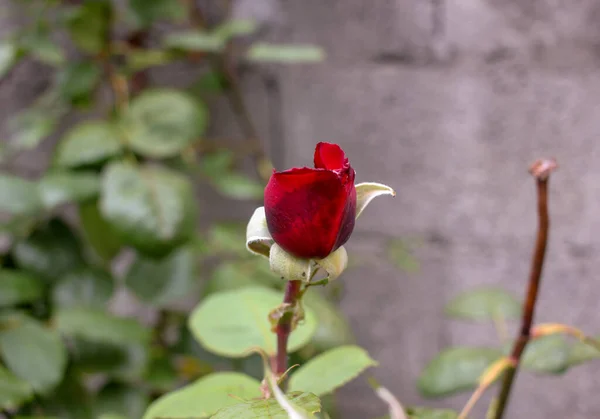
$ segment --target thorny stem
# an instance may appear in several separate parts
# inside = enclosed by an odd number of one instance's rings
[[[274,372],[278,377],[285,373],[287,369],[287,360],[288,356],[287,351],[287,345],[290,334],[292,330],[293,312],[286,313],[280,318],[276,327],[277,343],[277,351],[274,368]],[[290,304],[293,308],[296,304],[301,290],[302,281],[299,280],[287,281],[283,304]]]
[[[531,330],[534,318],[536,304],[546,251],[549,228],[548,201],[548,182],[550,173],[557,168],[556,160],[540,159],[531,166],[530,173],[536,178],[538,209],[538,232],[532,261],[527,294],[525,302],[520,333],[515,342],[510,356],[515,366],[507,370],[504,376],[498,400],[497,408],[493,419],[502,419],[504,413],[508,403],[513,382],[518,370],[519,362],[531,336]]]

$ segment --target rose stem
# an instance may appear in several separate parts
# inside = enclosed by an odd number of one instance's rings
[[[280,319],[276,327],[277,341],[277,353],[275,363],[275,375],[280,376],[287,371],[287,345],[289,336],[292,328],[293,312],[285,312]],[[285,304],[289,304],[293,307],[295,305],[300,292],[302,282],[299,280],[294,280],[287,283],[283,302]]]
[[[508,369],[504,376],[498,399],[497,407],[495,412],[494,419],[501,419],[507,406],[513,382],[518,370],[520,360],[529,340],[533,321],[547,244],[549,227],[548,202],[548,182],[550,173],[557,168],[557,163],[553,160],[539,159],[531,166],[530,173],[535,177],[537,186],[538,222],[538,227],[536,243],[531,265],[527,295],[524,304],[523,314],[520,333],[516,339],[511,354],[511,358],[514,362],[514,367]]]

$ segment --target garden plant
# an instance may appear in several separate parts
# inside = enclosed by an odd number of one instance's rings
[[[231,19],[231,2],[179,0],[34,0],[11,1],[23,11],[23,23],[0,42],[0,83],[8,83],[25,68],[33,68],[46,83],[39,96],[9,121],[0,156],[7,169],[0,174],[1,247],[0,258],[0,418],[133,419],[164,419],[337,418],[336,391],[352,380],[364,380],[365,390],[378,395],[382,414],[392,419],[446,419],[470,417],[482,394],[497,384],[498,394],[487,410],[488,418],[505,418],[513,384],[519,370],[555,375],[600,356],[597,341],[576,328],[561,324],[535,324],[534,315],[549,234],[548,182],[557,162],[541,159],[530,168],[537,188],[539,227],[524,301],[497,287],[478,288],[455,297],[444,309],[451,318],[495,324],[501,339],[496,347],[455,346],[441,351],[414,380],[423,398],[439,398],[460,392],[472,393],[462,411],[405,405],[402,394],[394,394],[374,378],[382,365],[357,343],[337,303],[344,288],[344,271],[362,259],[345,248],[366,205],[392,205],[402,212],[395,199],[372,199],[396,195],[392,187],[358,178],[338,138],[314,143],[314,154],[297,157],[296,166],[313,159],[313,166],[274,170],[244,91],[244,72],[256,67],[318,65],[327,56],[319,46],[259,42],[260,27],[254,21]],[[40,146],[49,151],[49,160],[34,176],[10,165]],[[401,237],[389,242],[389,260],[407,271],[419,269]],[[239,132],[226,139],[213,135],[213,108],[225,113]],[[194,76],[175,85],[160,82],[160,72],[184,64]],[[210,209],[238,206],[249,209],[244,220],[216,217]],[[515,341],[505,331],[510,320],[521,321]]]

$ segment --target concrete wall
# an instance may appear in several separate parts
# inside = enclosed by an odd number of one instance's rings
[[[314,42],[327,48],[328,58],[324,64],[296,67],[271,67],[252,71],[245,80],[254,116],[278,168],[310,164],[315,141],[339,142],[348,153],[360,181],[380,181],[396,188],[397,198],[377,200],[362,216],[348,247],[354,252],[365,252],[374,262],[356,267],[342,279],[347,285],[342,304],[361,342],[382,365],[374,374],[406,404],[423,403],[414,387],[418,372],[444,345],[493,343],[496,337],[490,328],[453,322],[442,317],[443,304],[464,289],[481,284],[500,284],[522,295],[525,285],[536,224],[534,184],[526,169],[536,157],[554,156],[562,166],[551,181],[552,233],[537,320],[566,322],[594,333],[600,332],[600,319],[597,314],[600,238],[598,185],[600,181],[600,24],[600,2],[594,0],[253,0],[237,0],[234,14],[255,17],[265,24],[267,38],[287,42]],[[536,377],[526,373],[519,374],[508,418],[600,418],[599,363],[574,369],[561,377]],[[376,417],[386,410],[361,379],[340,393],[344,419]],[[0,87],[3,121],[28,98],[41,77],[30,64]],[[416,237],[423,241],[417,252],[422,268],[416,275],[400,272],[385,258],[387,241],[392,237]],[[216,103],[212,110],[216,118],[214,133],[235,131],[223,104]],[[160,82],[180,81],[193,67],[159,71],[154,77]],[[460,408],[467,399],[462,396],[429,404]],[[481,408],[473,417],[484,417]]]

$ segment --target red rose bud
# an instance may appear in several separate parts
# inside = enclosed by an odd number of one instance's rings
[[[323,259],[347,242],[354,228],[356,214],[357,192],[354,184],[355,174],[344,152],[338,145],[322,142],[317,144],[314,157],[315,168],[294,168],[280,172],[273,173],[265,189],[264,202],[265,212],[268,229],[275,243],[287,252],[299,258],[314,259]]]

